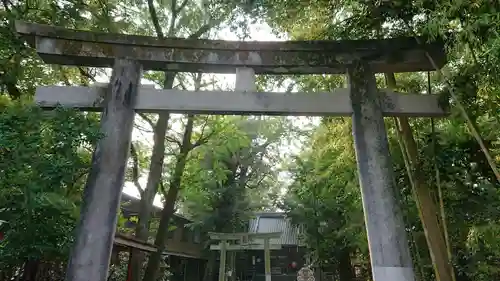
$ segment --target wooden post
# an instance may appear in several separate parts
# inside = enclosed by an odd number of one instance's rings
[[[377,91],[374,74],[367,63],[358,61],[348,68],[348,74],[353,112],[352,118],[354,138],[359,177],[361,188],[373,275],[373,281],[411,281],[415,280],[405,227],[399,205],[395,198],[394,181],[386,131],[381,106],[381,101]]]
[[[124,176],[132,134],[136,97],[141,76],[142,66],[137,62],[118,58],[115,62],[112,76],[105,98],[105,108],[101,118],[101,130],[104,136],[99,142],[93,154],[92,165],[84,190],[80,221],[77,228],[76,241],[73,247],[66,274],[66,281],[105,281],[107,277],[111,252],[116,228],[117,216],[124,180]]]
[[[227,253],[228,257],[228,267],[231,273],[228,279],[228,281],[236,281],[236,253],[238,252],[234,251],[229,251],[231,252]]]
[[[126,281],[132,281],[132,260],[133,252],[134,252],[132,247],[129,251],[129,256],[127,268],[127,276]]]
[[[265,281],[271,281],[271,270],[270,251],[270,238],[265,238],[264,241],[264,250],[265,268]]]
[[[220,257],[219,276],[219,281],[225,281],[226,273],[226,244],[227,244],[226,240],[222,240],[220,243]]]

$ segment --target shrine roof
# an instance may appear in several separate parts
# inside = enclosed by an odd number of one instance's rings
[[[285,213],[275,212],[269,213],[257,213],[254,218],[249,221],[249,233],[265,233],[282,232],[280,239],[271,239],[271,244],[292,245],[300,245],[299,236],[299,227],[292,224],[290,220],[286,217]]]

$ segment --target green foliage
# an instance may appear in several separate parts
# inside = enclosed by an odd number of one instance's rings
[[[294,180],[281,207],[286,210],[295,223],[303,225],[304,229],[303,236],[304,241],[311,251],[312,259],[316,265],[331,271],[339,270],[340,262],[345,251],[353,253],[366,254],[367,250],[364,227],[354,154],[350,132],[350,122],[346,120],[325,120],[315,131],[309,142],[308,149],[295,159],[290,170],[294,176]]]
[[[18,99],[21,95],[32,96],[38,85],[49,85],[63,83],[68,85],[75,84],[88,84],[89,78],[95,75],[99,71],[82,68],[55,66],[48,66],[44,64],[32,49],[28,47],[16,33],[14,25],[15,20],[19,20],[87,30],[116,31],[131,27],[131,18],[126,15],[127,11],[120,1],[109,0],[105,1],[90,1],[86,3],[76,0],[58,1],[50,0],[42,1],[5,1],[0,8],[0,62],[0,96],[5,94]]]
[[[72,232],[78,215],[83,179],[90,166],[90,149],[100,136],[96,120],[77,112],[62,109],[46,112],[27,103],[3,101],[0,107],[0,189],[0,220],[5,221],[0,227],[5,236],[0,245],[0,264],[22,264],[26,258],[41,259],[58,259],[64,257],[72,240]]]
[[[251,12],[264,17],[277,32],[285,32],[290,39],[349,39],[423,35],[445,38],[448,52],[448,64],[445,70],[449,75],[448,84],[444,84],[436,76],[431,75],[432,89],[444,99],[449,99],[448,91],[453,90],[465,106],[472,120],[476,122],[488,147],[494,156],[498,154],[499,124],[498,100],[500,85],[498,80],[499,64],[500,43],[498,33],[500,29],[499,4],[488,1],[360,1],[354,0],[332,1],[283,1],[264,0],[253,1]],[[450,119],[436,121],[437,133],[433,136],[428,120],[412,120],[423,166],[430,186],[434,187],[437,195],[434,163],[438,165],[446,212],[448,220],[452,251],[458,280],[491,280],[499,278],[494,264],[500,256],[492,236],[498,228],[499,193],[498,184],[476,142],[469,134],[459,113],[453,108],[453,101]],[[311,143],[321,135],[330,138],[318,147],[312,146],[295,161],[294,179],[288,204],[290,213],[299,223],[306,223],[308,245],[318,252],[330,248],[315,244],[315,239],[323,241],[322,231],[316,231],[318,224],[311,219],[310,210],[315,210],[320,220],[324,219],[325,205],[332,210],[337,203],[341,210],[352,210],[352,203],[340,195],[351,185],[356,186],[356,180],[347,181],[343,175],[353,170],[352,156],[350,162],[335,154],[322,156],[321,152],[332,147],[341,152],[351,150],[350,143],[344,139],[338,142],[339,134],[330,135],[331,126],[341,127],[338,121],[326,120],[312,135]],[[407,229],[411,229],[412,248],[416,255],[420,255],[425,280],[433,280],[431,263],[418,214],[414,203],[402,156],[392,125],[388,122],[388,127],[397,185],[404,206]],[[396,75],[400,91],[426,93],[426,75],[418,73]],[[329,89],[324,85],[332,79],[320,78],[294,79],[304,90]],[[345,222],[340,219],[338,224],[346,229],[360,221],[350,218]],[[329,237],[327,241],[336,247],[341,247],[336,237]],[[336,169],[327,170],[320,168],[333,164]],[[434,148],[432,136],[436,138],[437,144]],[[327,180],[320,181],[324,174],[328,175]],[[330,198],[336,198],[327,204],[323,202]]]
[[[205,230],[224,232],[242,231],[252,212],[270,204],[277,185],[277,174],[279,170],[272,166],[278,161],[271,153],[282,139],[287,125],[286,119],[278,118],[229,117],[218,117],[209,129],[217,132],[205,144],[192,151],[186,170],[183,192],[183,207],[185,211],[198,221],[197,225]]]

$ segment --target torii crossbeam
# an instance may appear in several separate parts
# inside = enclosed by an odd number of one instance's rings
[[[16,29],[38,53],[45,63],[97,67],[113,67],[113,75],[107,88],[91,87],[42,87],[37,90],[36,101],[42,106],[50,108],[58,104],[88,110],[102,110],[101,129],[105,136],[98,144],[94,153],[92,169],[86,183],[84,199],[76,242],[69,263],[66,281],[104,281],[106,278],[129,148],[135,111],[156,112],[164,111],[185,113],[353,116],[353,130],[374,281],[415,281],[401,212],[394,196],[392,168],[383,116],[443,116],[447,114],[440,106],[435,96],[401,94],[377,88],[374,74],[384,72],[407,72],[435,70],[428,56],[441,68],[446,61],[443,43],[439,41],[421,44],[426,38],[399,38],[379,40],[263,42],[236,42],[216,40],[196,40],[175,38],[159,39],[152,37],[70,30],[50,26],[16,22]],[[139,88],[142,69],[187,72],[237,73],[236,92],[188,92],[172,90],[168,91]],[[348,89],[339,89],[331,93],[255,93],[255,74],[348,74]]]

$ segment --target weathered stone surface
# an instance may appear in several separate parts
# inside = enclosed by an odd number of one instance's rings
[[[140,88],[135,110],[143,112],[156,112],[167,111],[175,113],[222,114],[234,114],[293,115],[298,116],[302,115],[321,116],[350,116],[353,112],[348,89],[337,89],[333,92],[311,93],[270,93],[239,91],[201,91],[159,90],[148,88]],[[437,117],[444,116],[448,113],[439,107],[437,96],[431,95],[400,94],[387,90],[381,90],[379,94],[381,101],[382,111],[385,116],[402,116]],[[95,102],[106,89],[102,87],[78,87],[51,86],[47,87],[38,87],[35,99],[40,106],[48,108],[54,107],[59,103],[64,106],[86,110],[100,110],[102,105]]]
[[[256,92],[257,90],[255,71],[251,68],[237,68],[236,71],[235,90],[238,91],[243,91]]]
[[[400,207],[395,192],[393,169],[389,152],[389,147],[383,115],[384,102],[377,93],[375,77],[369,66],[363,62],[359,62],[349,69],[348,73],[352,106],[353,110],[352,122],[357,164],[367,231],[372,269],[374,281],[415,281],[405,227]]]
[[[92,166],[84,188],[82,208],[77,230],[76,239],[73,247],[66,274],[66,281],[105,281],[107,277],[113,242],[115,234],[118,210],[122,191],[132,132],[135,112],[134,111],[141,74],[141,66],[137,62],[126,60],[117,60],[114,67],[110,85],[103,90],[104,94],[98,97],[104,98],[104,109],[101,119],[101,131],[104,135],[95,148],[92,159]]]
[[[346,66],[359,59],[366,60],[375,72],[401,72],[434,70],[426,57],[425,50],[427,50],[440,67],[445,64],[445,54],[442,42],[436,42],[420,46],[415,38],[398,38],[382,40],[313,41],[261,42],[245,42],[214,40],[201,40],[174,38],[160,39],[153,37],[131,35],[99,33],[71,30],[42,25],[17,22],[16,27],[18,32],[26,37],[45,62],[53,64],[105,67],[111,66],[114,58],[126,58],[140,61],[146,70],[164,70],[188,72],[234,73],[238,67],[252,67],[256,73],[288,74],[345,73]]]

